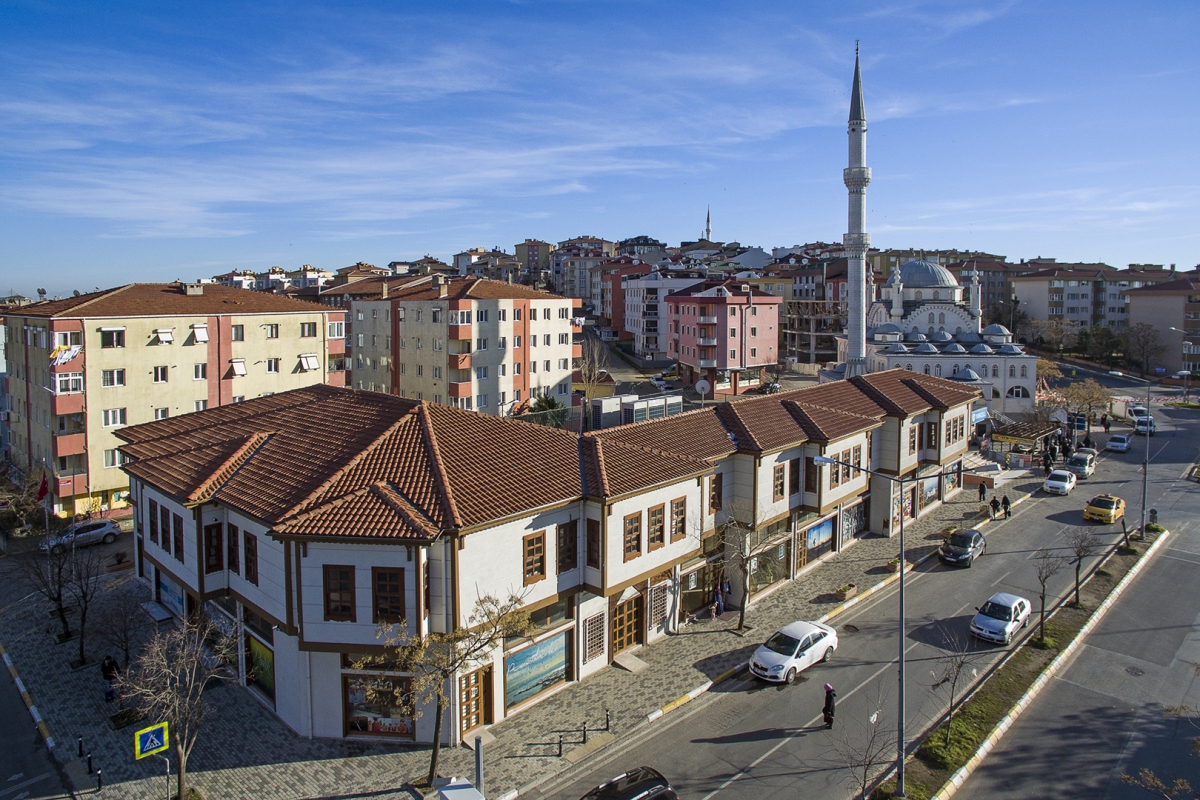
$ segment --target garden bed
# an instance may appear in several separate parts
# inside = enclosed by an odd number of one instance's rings
[[[996,726],[1010,711],[1063,648],[1067,647],[1123,577],[1133,568],[1151,542],[1139,542],[1134,554],[1122,554],[1114,549],[1080,589],[1082,608],[1070,604],[1071,595],[1053,611],[1046,623],[1047,648],[1041,648],[1036,634],[1036,614],[1031,622],[1035,633],[990,675],[955,712],[951,742],[946,746],[946,725],[944,721],[923,736],[915,754],[906,761],[905,776],[906,796],[912,800],[927,800],[945,784],[953,774],[970,760]],[[875,800],[887,800],[894,796],[895,779],[893,775],[870,795]],[[1151,531],[1151,539],[1160,535]]]

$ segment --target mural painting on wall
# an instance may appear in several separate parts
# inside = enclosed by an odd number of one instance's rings
[[[564,632],[531,646],[508,657],[505,661],[506,680],[505,685],[506,707],[510,708],[567,679],[568,657],[568,633]]]

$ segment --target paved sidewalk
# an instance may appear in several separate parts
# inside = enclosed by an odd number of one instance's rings
[[[756,629],[744,638],[731,631],[737,620],[692,623],[677,634],[636,651],[650,667],[635,675],[613,666],[578,684],[571,684],[532,708],[489,729],[495,739],[484,752],[489,797],[497,798],[565,769],[570,764],[558,755],[558,735],[565,735],[564,754],[581,745],[581,725],[586,721],[591,731],[603,728],[606,708],[611,714],[611,732],[616,738],[647,722],[647,715],[746,659],[767,632],[796,618],[816,619],[838,605],[833,590],[848,582],[867,588],[889,575],[885,564],[897,555],[898,540],[870,537],[857,541],[748,608],[747,623]],[[428,769],[427,748],[297,737],[242,687],[226,686],[210,692],[215,708],[188,762],[194,784],[212,798],[259,800],[318,797],[408,798],[401,784]],[[110,731],[106,718],[116,710],[105,702],[98,666],[71,673],[66,663],[73,657],[74,644],[58,646],[48,631],[52,623],[42,603],[28,601],[0,610],[0,638],[19,669],[59,745],[59,758],[72,759],[79,735],[104,773],[106,790],[125,798],[152,800],[163,796],[162,760],[133,761],[132,728]],[[917,561],[939,545],[943,528],[977,519],[978,496],[970,487],[906,528],[908,562]],[[472,776],[474,755],[463,747],[442,750],[441,774]],[[998,489],[1015,500],[1040,486],[1041,477],[1031,473],[1013,472]],[[127,575],[109,576],[110,590],[148,594],[148,590]],[[0,560],[0,581],[14,571]],[[103,655],[98,643],[93,654]]]

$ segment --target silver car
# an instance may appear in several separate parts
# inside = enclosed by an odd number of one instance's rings
[[[68,548],[98,544],[102,543],[107,544],[115,541],[121,532],[119,524],[108,519],[75,523],[56,536],[49,537],[41,543],[41,550],[56,553],[62,553]]]

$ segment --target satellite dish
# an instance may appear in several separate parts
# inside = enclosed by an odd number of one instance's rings
[[[37,291],[38,296],[44,298],[47,294],[47,290],[44,288],[39,288],[35,291]]]
[[[77,297],[81,296],[81,292],[77,289],[73,291],[73,297]]]
[[[712,387],[709,381],[704,379],[701,379],[695,383],[694,389],[703,396],[706,396],[710,391]]]

